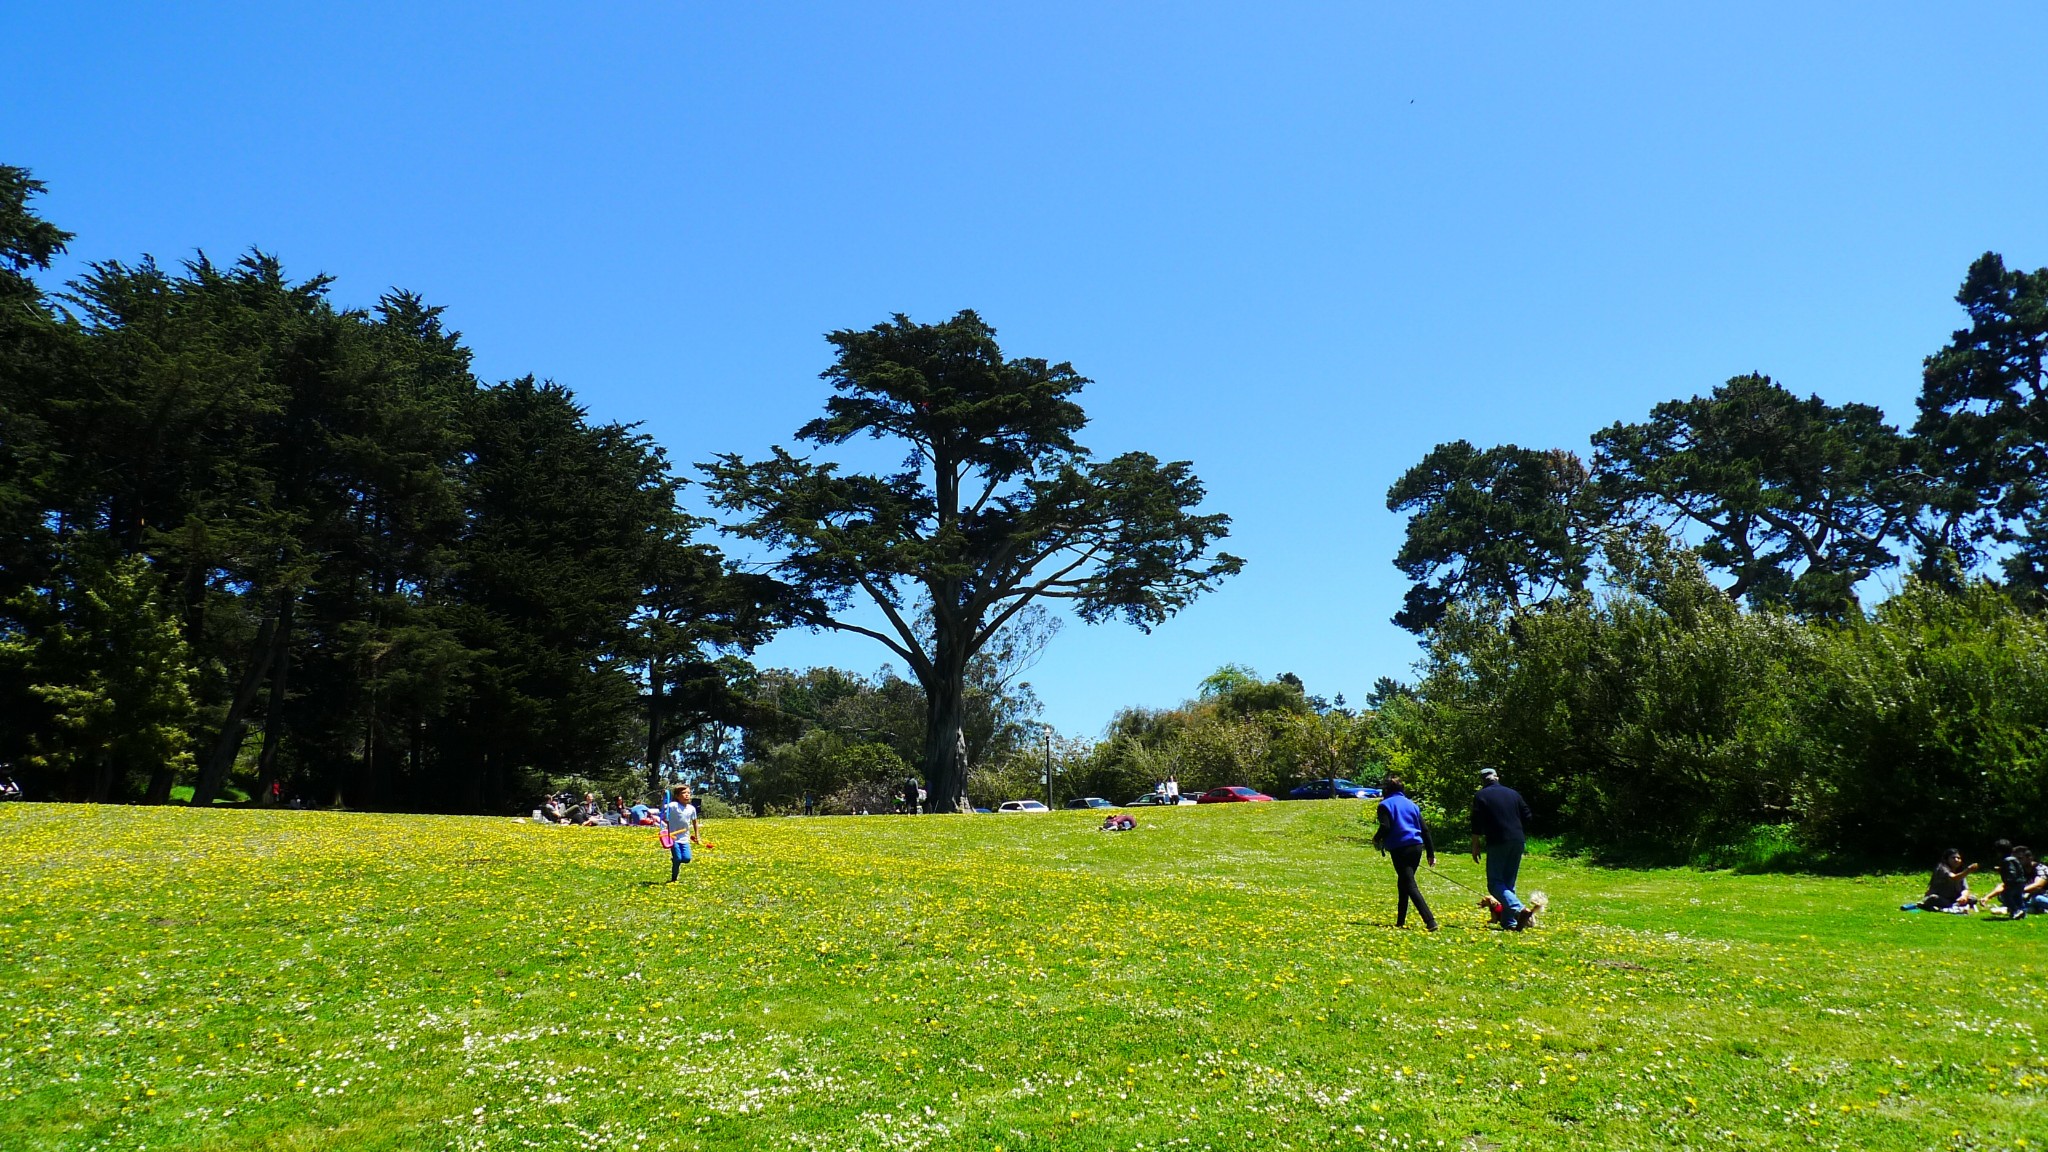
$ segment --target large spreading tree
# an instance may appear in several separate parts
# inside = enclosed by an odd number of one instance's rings
[[[1966,565],[1984,542],[2016,545],[2002,560],[2006,575],[2014,588],[2037,597],[2048,591],[2048,267],[2031,272],[2008,268],[1999,254],[1987,253],[1972,264],[1956,298],[1970,315],[1971,327],[1955,331],[1950,343],[1925,361],[1916,432],[1933,478],[1935,539]]]
[[[1441,620],[1454,601],[1487,599],[1515,608],[1583,587],[1591,553],[1586,468],[1574,453],[1506,445],[1482,449],[1462,440],[1438,445],[1388,490],[1387,509],[1411,514],[1404,541],[1393,563],[1413,582],[1393,623],[1420,634]]]
[[[1699,558],[1733,575],[1728,595],[1760,604],[1782,604],[1815,616],[1841,616],[1856,611],[1856,584],[1895,562],[1889,542],[1906,536],[1919,519],[1926,489],[1913,464],[1913,445],[1868,404],[1830,405],[1817,396],[1799,397],[1765,375],[1734,377],[1708,395],[1657,404],[1644,424],[1614,424],[1593,437],[1600,495],[1630,518],[1662,519],[1670,527],[1697,533]]]
[[[920,768],[935,811],[965,806],[964,683],[970,661],[1028,604],[1061,600],[1088,623],[1119,617],[1146,631],[1240,568],[1243,561],[1213,549],[1228,533],[1229,517],[1196,511],[1205,494],[1188,461],[1165,463],[1140,451],[1097,461],[1074,438],[1087,420],[1075,397],[1088,381],[1067,364],[1004,356],[993,329],[969,310],[939,324],[919,324],[900,314],[873,328],[830,333],[838,356],[822,375],[835,389],[823,415],[798,431],[800,441],[832,448],[864,436],[903,447],[904,462],[896,472],[859,472],[777,448],[760,462],[729,454],[703,466],[717,506],[738,516],[727,530],[774,550],[779,576],[809,597],[803,618],[813,626],[869,636],[903,660],[925,692],[927,713]],[[850,612],[856,600],[871,606],[872,616]]]

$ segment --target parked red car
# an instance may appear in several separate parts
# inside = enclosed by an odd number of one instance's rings
[[[1197,804],[1240,802],[1273,802],[1273,797],[1246,787],[1231,786],[1213,789],[1197,797]]]

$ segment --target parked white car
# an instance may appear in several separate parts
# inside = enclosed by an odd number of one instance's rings
[[[1125,807],[1180,806],[1193,806],[1197,803],[1192,796],[1183,795],[1176,800],[1161,792],[1154,791],[1139,796],[1130,801]]]
[[[1013,800],[1004,802],[997,809],[997,813],[1045,813],[1051,811],[1042,803],[1035,800]]]

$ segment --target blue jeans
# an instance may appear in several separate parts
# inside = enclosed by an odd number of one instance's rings
[[[1512,912],[1520,912],[1524,907],[1514,891],[1525,845],[1523,841],[1487,844],[1485,861],[1487,889]]]
[[[2025,898],[2023,906],[2029,915],[2048,915],[2048,891]]]
[[[689,843],[686,838],[679,836],[675,840],[671,848],[672,867],[671,874],[671,882],[678,878],[681,865],[691,862],[692,857]]]

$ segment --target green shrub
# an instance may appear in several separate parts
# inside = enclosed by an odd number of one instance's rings
[[[1712,585],[1688,554],[1676,551],[1642,557],[1615,576],[1619,589],[1603,597],[1581,595],[1521,613],[1486,605],[1458,604],[1432,634],[1420,703],[1393,708],[1383,719],[1401,747],[1412,791],[1459,812],[1481,766],[1493,765],[1533,804],[1541,831],[1560,834],[1569,847],[1618,858],[1750,868],[1818,866],[1833,858],[1919,860],[1950,844],[1974,851],[1998,835],[2042,837],[2048,823],[2048,626],[1990,585],[1948,592],[1914,582],[1866,619],[1811,623],[1771,611],[1743,611]]]

